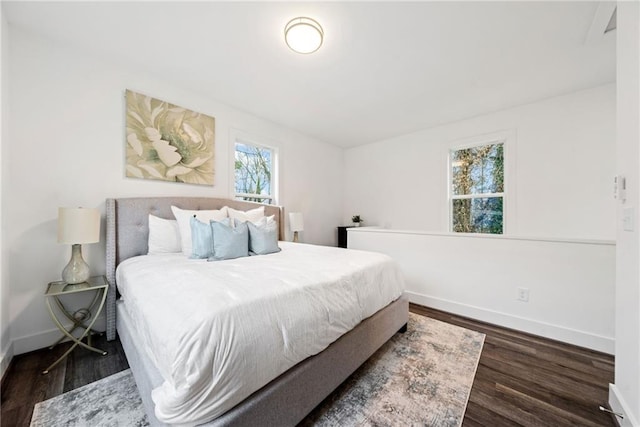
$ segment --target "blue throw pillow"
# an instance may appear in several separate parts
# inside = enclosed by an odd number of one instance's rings
[[[233,229],[229,224],[229,220],[225,222],[212,221],[210,222],[213,235],[213,255],[207,259],[210,261],[239,258],[248,256],[249,242],[249,231],[246,223],[238,222]]]
[[[207,259],[213,255],[213,233],[210,224],[201,222],[194,216],[190,218],[191,235],[192,241],[192,252],[191,259]]]
[[[269,222],[267,221],[262,221],[256,224],[247,221],[249,232],[249,249],[252,254],[261,255],[278,252],[281,250],[278,246],[278,224],[274,221]]]

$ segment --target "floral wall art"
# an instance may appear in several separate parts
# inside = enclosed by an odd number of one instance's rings
[[[154,98],[127,90],[126,95],[126,176],[129,177],[206,185],[214,185],[214,156],[215,118],[196,112]]]

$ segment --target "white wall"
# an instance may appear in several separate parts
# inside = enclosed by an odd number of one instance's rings
[[[615,172],[616,84],[609,84],[469,119],[347,150],[345,156],[345,195],[343,222],[348,223],[351,215],[362,214],[367,225],[378,225],[392,231],[353,230],[349,232],[349,247],[381,251],[390,254],[398,261],[408,278],[407,287],[411,301],[489,322],[608,352],[613,352],[615,203],[611,192]],[[443,235],[435,238],[434,233],[449,234],[447,164],[449,150],[473,139],[496,134],[505,135],[506,236],[555,240],[595,240],[603,251],[594,255],[600,262],[582,254],[584,247],[577,244],[523,244],[524,240],[501,237],[493,239]],[[530,288],[531,300],[525,304],[516,301],[519,286]],[[587,287],[580,281],[589,279]],[[406,234],[397,230],[412,230]]]
[[[552,239],[524,239],[501,236],[459,235],[451,234],[362,228],[349,230],[348,243],[350,248],[372,250],[390,255],[397,261],[405,277],[407,294],[412,302],[546,337],[613,354],[614,350],[614,323],[615,245],[613,241],[575,241]],[[518,301],[518,288],[528,289],[529,302]]]
[[[618,201],[616,217],[617,230],[616,301],[616,344],[615,385],[610,386],[609,404],[615,411],[624,413],[625,417],[620,424],[624,426],[640,426],[640,420],[640,230],[640,179],[639,174],[640,162],[640,6],[637,2],[618,2],[617,17],[617,106],[618,113],[617,126],[617,173],[625,176],[627,185],[627,202]],[[623,217],[627,213],[631,216],[635,230],[629,231],[623,229]]]
[[[6,158],[2,154],[1,147],[8,138],[8,42],[8,26],[0,4],[0,119],[0,187],[3,187],[0,191],[0,377],[3,376],[13,355],[13,350],[10,338],[9,303],[9,282],[7,278],[7,271],[6,267],[7,253],[5,245],[5,218],[1,211],[4,204],[4,193],[6,170]]]
[[[10,140],[2,140],[2,156],[9,166],[5,173],[2,212],[7,228],[3,237],[8,253],[7,273],[11,289],[11,334],[17,354],[47,345],[56,334],[44,306],[43,293],[48,282],[59,278],[61,270],[68,260],[70,248],[56,243],[56,219],[58,206],[80,206],[104,208],[104,199],[110,197],[178,195],[228,197],[232,194],[233,158],[231,129],[236,129],[276,146],[280,155],[280,203],[287,212],[302,211],[305,217],[304,241],[321,244],[335,244],[335,225],[340,222],[342,197],[342,150],[194,93],[174,86],[149,74],[91,52],[80,51],[10,26]],[[127,88],[216,117],[216,173],[214,187],[198,186],[125,178],[123,170],[125,138],[124,92]],[[83,252],[95,275],[104,272],[104,239],[100,244],[84,245]]]
[[[507,145],[507,175],[507,212],[506,224],[510,235],[614,240],[615,232],[612,187],[615,159],[615,84],[609,84],[591,89],[469,119],[347,150],[345,156],[345,196],[343,222],[349,223],[352,214],[362,214],[367,225],[377,225],[397,229],[413,229],[431,231],[448,231],[447,172],[447,158],[449,149],[472,137],[504,131],[515,136],[515,145]]]

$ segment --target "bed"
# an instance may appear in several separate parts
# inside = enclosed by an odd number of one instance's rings
[[[382,345],[397,332],[406,327],[408,316],[408,303],[405,297],[399,297],[373,312],[343,333],[326,348],[303,359],[255,390],[211,421],[207,421],[202,425],[295,425],[299,422]],[[138,317],[132,305],[135,298],[119,298],[116,270],[121,263],[125,267],[146,258],[139,256],[147,254],[148,226],[148,215],[152,214],[161,218],[172,219],[171,205],[187,210],[219,209],[225,206],[240,210],[249,210],[261,205],[250,202],[212,198],[163,197],[159,198],[142,198],[108,199],[106,203],[107,217],[107,276],[110,285],[107,306],[107,339],[112,340],[119,335],[151,425],[167,425],[157,419],[152,394],[166,384],[164,366],[148,349],[145,338],[144,328],[158,325],[144,325],[145,320]],[[283,252],[273,257],[273,263],[288,264],[287,257],[297,257],[302,248],[317,257],[316,252],[345,250],[298,245],[282,241]],[[284,235],[283,208],[275,206],[265,206],[265,216],[273,215],[278,225],[280,240]],[[252,260],[241,260],[228,264],[242,271]],[[272,255],[265,255],[258,261],[264,263]],[[360,255],[352,251],[356,261]],[[212,267],[194,264],[199,268]],[[142,300],[150,295],[142,293]],[[120,277],[123,287],[126,280]],[[181,421],[180,424],[195,424]]]

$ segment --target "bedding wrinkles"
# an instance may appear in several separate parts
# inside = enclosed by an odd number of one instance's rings
[[[180,254],[147,255],[130,258],[119,265],[116,277],[125,308],[135,323],[142,349],[156,366],[165,382],[152,392],[156,415],[160,421],[171,424],[194,425],[216,418],[299,362],[318,353],[359,323],[402,295],[404,282],[395,262],[385,254],[285,242],[278,242],[283,251],[274,254],[211,262],[189,259]]]

